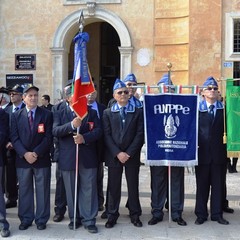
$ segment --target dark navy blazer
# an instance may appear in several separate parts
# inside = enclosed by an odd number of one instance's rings
[[[224,118],[223,109],[217,109],[216,111],[216,115],[212,124],[212,125],[208,122],[210,122],[209,116],[207,111],[203,112],[199,112],[199,126],[198,143],[199,147],[198,152],[198,165],[204,164],[208,164],[212,163],[217,164],[226,164],[227,153],[226,150],[226,146],[223,142],[224,124]]]
[[[54,112],[53,135],[58,138],[59,148],[59,156],[58,163],[59,169],[67,171],[74,170],[76,169],[76,145],[74,142],[73,136],[77,131],[72,129],[71,122],[73,120],[73,116],[70,107],[66,105],[66,106],[58,111]],[[83,135],[86,144],[79,144],[79,152],[78,156],[79,158],[79,162],[82,161],[84,168],[97,168],[98,163],[96,149],[96,141],[101,138],[102,134],[102,130],[100,121],[97,116],[97,111],[89,109],[87,116],[83,120],[80,128],[79,133]]]
[[[10,135],[13,146],[17,153],[16,162],[16,168],[27,168],[31,167],[38,168],[48,167],[51,166],[50,155],[50,151],[52,144],[52,128],[53,118],[51,112],[40,107],[37,106],[34,119],[33,131],[32,135],[31,133],[28,120],[27,110],[28,109],[24,108],[13,113],[11,119],[11,124]],[[24,155],[27,151],[33,152],[37,152],[38,158],[36,162],[32,164],[30,164],[25,160]]]
[[[124,164],[127,166],[140,166],[140,154],[142,146],[144,142],[144,132],[143,113],[142,109],[136,108],[134,112],[127,112],[125,126],[124,130],[120,130],[121,128],[121,120],[118,112],[112,112],[110,107],[104,111],[103,117],[103,121],[104,133],[105,144],[107,148],[105,151],[105,161],[107,166],[116,167],[122,166],[116,155],[122,151],[130,155],[130,159]]]

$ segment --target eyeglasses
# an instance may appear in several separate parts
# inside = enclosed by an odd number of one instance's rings
[[[219,89],[216,87],[207,87],[206,89],[210,91],[213,90],[215,91]]]
[[[129,87],[132,86],[137,86],[137,84],[133,83],[129,83],[125,84]]]
[[[129,91],[125,90],[126,91],[121,91],[117,92],[118,95],[122,95],[124,92],[125,95],[129,94]]]
[[[10,96],[21,95],[19,93],[11,93],[9,94]]]

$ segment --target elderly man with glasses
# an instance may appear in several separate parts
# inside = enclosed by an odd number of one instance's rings
[[[139,199],[139,178],[140,158],[140,154],[144,139],[143,114],[142,109],[134,107],[129,100],[129,91],[125,83],[118,79],[117,79],[113,88],[113,96],[117,102],[112,107],[105,110],[103,116],[103,125],[106,149],[105,153],[105,161],[108,168],[108,220],[105,225],[106,228],[112,228],[116,223],[119,216],[119,208],[121,196],[121,185],[123,169],[124,167],[128,189],[128,208],[132,224],[137,227],[142,227],[142,223],[139,218],[142,212]]]
[[[223,201],[226,167],[226,161],[227,157],[226,146],[223,142],[224,126],[224,106],[218,99],[219,94],[218,91],[218,85],[216,81],[213,77],[209,77],[203,84],[203,89],[204,99],[199,104],[199,131],[198,142],[199,146],[198,151],[198,166],[196,166],[196,198],[195,213],[197,217],[195,224],[200,225],[207,221],[208,213],[207,205],[210,191],[211,191],[210,204],[210,212],[211,220],[219,223],[225,225],[229,224],[229,222],[223,218]]]

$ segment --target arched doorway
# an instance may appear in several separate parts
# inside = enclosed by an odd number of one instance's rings
[[[70,51],[71,53],[70,47],[74,36],[79,30],[79,26],[78,22],[80,11],[76,11],[71,14],[64,19],[59,26],[55,33],[53,41],[53,47],[51,48],[52,54],[53,78],[53,82],[52,80],[54,90],[53,95],[54,99],[59,98],[59,89],[63,89],[63,88],[67,81],[69,76],[68,67],[68,58]],[[83,12],[85,20],[85,28],[93,23],[100,23],[105,22],[112,26],[119,38],[120,44],[118,48],[120,56],[119,59],[120,67],[118,77],[122,78],[126,76],[131,70],[131,62],[132,52],[131,39],[128,30],[122,20],[116,14],[101,8],[96,8],[94,15],[88,15],[87,9],[83,9]]]
[[[89,67],[94,83],[96,89],[98,93],[98,101],[106,105],[112,97],[112,88],[116,78],[120,78],[120,53],[118,48],[120,45],[120,40],[118,35],[116,31],[109,23],[103,22],[98,22],[96,23],[92,23],[86,26],[84,29],[89,35],[90,39],[87,45],[87,51],[88,63]],[[74,43],[72,42],[69,55],[68,62],[68,78],[71,79],[73,75],[74,67]]]

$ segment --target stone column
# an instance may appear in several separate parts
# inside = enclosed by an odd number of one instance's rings
[[[53,96],[54,102],[55,102],[60,99],[61,99],[62,95],[62,91],[64,87],[67,82],[68,78],[68,71],[67,73],[68,65],[68,52],[63,48],[53,48],[51,49],[52,53],[52,72]]]
[[[127,47],[121,46],[123,47],[119,47],[120,55],[120,79],[123,80],[126,76],[127,74],[131,73],[132,69],[132,65],[131,61],[132,59],[132,55],[133,47]]]

